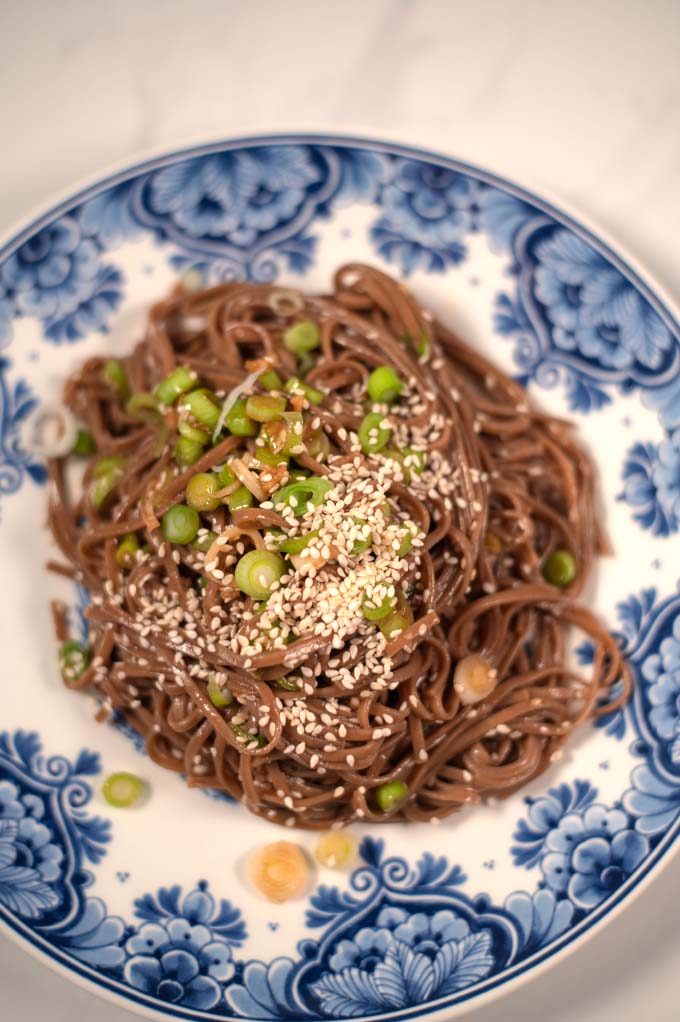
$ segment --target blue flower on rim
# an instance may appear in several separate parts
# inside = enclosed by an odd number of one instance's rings
[[[17,784],[8,780],[2,780],[0,784],[0,820],[15,821],[16,826],[12,831],[12,842],[14,846],[14,863],[19,866],[36,870],[44,882],[49,883],[55,881],[61,873],[61,863],[63,859],[63,849],[53,842],[53,833],[45,824],[39,821],[44,813],[44,807],[41,800],[35,796],[23,795]]]
[[[302,208],[310,188],[321,180],[321,174],[304,146],[262,147],[195,158],[163,168],[152,176],[150,205],[153,211],[168,215],[176,227],[193,238],[225,237],[236,246],[251,246],[263,234],[293,219]]]
[[[138,989],[168,1002],[206,1010],[215,1006],[221,998],[221,984],[232,978],[235,969],[229,944],[203,924],[192,925],[186,918],[177,917],[158,923],[147,922],[125,943],[126,950],[131,957],[125,963],[124,972],[125,980]]]
[[[583,812],[570,812],[564,815],[556,828],[549,833],[545,842],[546,851],[541,860],[541,867],[548,887],[557,893],[566,894],[578,907],[590,911],[620,886],[634,871],[647,854],[649,846],[646,838],[630,828],[630,819],[624,811],[597,804],[588,806]]]
[[[618,270],[613,267],[592,247],[572,232],[560,227],[547,239],[536,244],[535,295],[545,308],[547,317],[552,326],[552,339],[557,348],[575,353],[606,368],[621,370],[637,364],[658,371],[673,343],[670,332],[657,314]]]
[[[74,217],[64,216],[30,238],[0,266],[0,278],[7,289],[14,292],[17,309],[23,314],[36,316],[44,321],[61,318],[75,311],[83,300],[89,296],[99,267],[99,253],[94,241],[81,239],[80,227]]]
[[[650,724],[658,736],[670,745],[669,751],[671,762],[680,765],[680,615],[673,620],[672,633],[661,641],[657,652],[646,657],[641,663],[641,672],[644,679],[649,683],[648,698],[652,708],[649,714]]]
[[[637,442],[627,452],[622,469],[623,490],[617,499],[624,501],[633,509],[633,517],[642,527],[651,531],[653,535],[667,536],[676,531],[680,522],[680,457],[677,452],[680,441],[680,430],[676,432],[660,446],[664,448],[664,465],[660,466],[660,448],[649,442]],[[678,475],[674,477],[674,457],[678,457],[677,471]]]
[[[473,933],[467,921],[448,908],[430,914],[424,912],[410,913],[401,908],[387,907],[380,911],[373,926],[361,928],[352,938],[339,941],[329,960],[330,970],[312,985],[326,1014],[352,1017],[412,1005],[459,990],[477,981],[489,972],[493,964],[491,932],[485,929]]]
[[[0,280],[0,348],[7,344],[11,336],[11,326],[15,313],[15,305],[13,300],[9,295],[7,290]]]
[[[465,256],[464,239],[472,228],[472,208],[476,193],[476,185],[471,179],[460,173],[414,160],[404,160],[399,163],[392,181],[384,187],[381,199],[382,214],[371,230],[371,235],[382,255],[389,260],[397,261],[404,272],[408,273],[421,264],[427,269],[440,271],[461,261]]]

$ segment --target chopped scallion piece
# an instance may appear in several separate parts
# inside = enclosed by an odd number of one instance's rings
[[[258,422],[266,422],[280,420],[287,407],[287,400],[283,397],[278,397],[267,395],[254,395],[246,399],[245,413],[249,418]]]
[[[73,640],[67,640],[61,646],[59,655],[60,659],[62,675],[66,681],[75,681],[81,677],[89,665],[90,661],[90,655],[88,650],[81,644]]]
[[[394,813],[407,801],[409,793],[406,784],[400,781],[393,781],[382,784],[373,791],[373,797],[376,805],[380,812],[387,814]]]
[[[283,342],[285,347],[290,351],[296,354],[303,354],[311,351],[319,347],[321,340],[321,333],[318,324],[311,320],[304,320],[291,326],[283,333]]]
[[[169,406],[173,405],[177,399],[183,394],[191,390],[196,386],[197,376],[196,372],[185,366],[178,367],[158,384],[155,390],[155,395],[164,405]]]
[[[249,489],[243,485],[242,485],[227,497],[227,505],[230,512],[232,512],[253,506],[253,495]]]
[[[177,504],[166,511],[163,515],[161,521],[161,527],[164,538],[170,543],[184,545],[192,542],[196,537],[200,524],[200,519],[198,513],[195,509],[182,504]]]
[[[118,772],[107,777],[102,786],[102,794],[106,802],[111,806],[117,808],[130,808],[140,801],[144,793],[145,786],[142,780],[135,775],[127,772]]]
[[[121,362],[114,359],[110,359],[105,362],[102,368],[102,379],[116,390],[119,396],[123,400],[127,400],[130,393],[130,388],[127,374]]]
[[[283,390],[283,381],[275,369],[269,369],[260,374],[258,381],[261,385],[263,387],[268,390]]]
[[[243,398],[238,398],[232,405],[226,415],[224,422],[225,426],[232,435],[246,437],[257,435],[258,430],[257,424],[247,415],[247,401]]]
[[[272,500],[275,508],[281,503],[292,508],[296,515],[304,514],[308,503],[318,506],[323,503],[328,492],[333,488],[331,482],[323,478],[314,476],[287,485],[273,495]]]
[[[293,376],[287,380],[285,386],[285,390],[289,393],[302,395],[308,400],[310,404],[316,405],[321,404],[325,396],[323,392],[305,383],[297,377]]]
[[[203,454],[205,449],[202,444],[181,435],[174,446],[173,455],[176,463],[181,467],[187,467],[195,463]]]
[[[198,424],[206,427],[210,430],[214,429],[220,418],[221,410],[214,395],[208,389],[200,388],[185,394],[182,401],[181,410],[189,413]]]
[[[198,473],[189,480],[186,486],[185,493],[186,504],[197,511],[214,511],[220,504],[220,498],[214,495],[219,488],[219,482],[214,473]]]
[[[116,552],[116,562],[118,566],[126,570],[130,570],[136,563],[137,557],[140,547],[137,535],[133,532],[125,534],[118,542]]]
[[[207,690],[208,695],[211,701],[216,708],[223,708],[231,705],[234,701],[234,696],[229,690],[220,688],[216,681],[215,674],[211,672],[209,675]]]
[[[234,576],[237,586],[247,595],[258,600],[266,600],[286,570],[285,562],[279,554],[269,551],[257,549],[249,551],[240,558],[236,565]]]
[[[373,453],[382,450],[388,443],[391,433],[391,429],[383,427],[384,416],[380,413],[370,413],[365,416],[360,425],[358,431],[358,436],[362,449],[366,453]]]
[[[88,456],[95,452],[96,446],[94,438],[90,432],[83,429],[79,429],[72,450],[72,454],[79,456]]]
[[[569,551],[563,549],[559,549],[550,554],[543,567],[543,576],[549,583],[560,588],[566,588],[574,581],[577,575],[577,567],[575,559]]]
[[[158,398],[151,393],[143,392],[138,392],[133,394],[126,402],[126,411],[128,415],[136,421],[147,422],[157,422],[161,420]]]
[[[395,598],[387,596],[381,601],[379,605],[375,606],[372,600],[365,596],[362,602],[362,613],[366,620],[373,621],[380,621],[389,615],[395,603]]]
[[[314,538],[319,537],[319,530],[314,530],[302,536],[287,538],[279,544],[279,550],[287,554],[298,554],[310,544]]]
[[[218,534],[210,529],[205,535],[198,536],[192,543],[192,548],[200,552],[205,553],[208,551],[218,536]]]
[[[367,383],[367,388],[369,396],[374,402],[390,404],[399,396],[404,388],[404,383],[394,369],[390,366],[379,366],[370,373]]]

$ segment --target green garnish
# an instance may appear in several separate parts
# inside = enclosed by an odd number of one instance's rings
[[[253,494],[247,487],[241,485],[227,497],[227,505],[230,512],[232,513],[238,510],[244,509],[253,505]]]
[[[404,557],[411,551],[413,544],[413,537],[410,532],[406,532],[402,538],[399,546],[396,551],[397,557]]]
[[[229,465],[226,463],[217,473],[217,477],[221,488],[225,488],[233,484],[237,478]]]
[[[231,724],[230,726],[237,737],[247,740],[247,744],[256,744],[258,748],[263,748],[268,744],[266,738],[259,734],[252,734],[239,725]]]
[[[116,551],[116,561],[118,566],[126,570],[130,570],[136,564],[137,558],[137,554],[140,549],[140,545],[137,536],[133,531],[126,534],[118,541]]]
[[[399,590],[396,595],[396,604],[392,610],[383,618],[379,622],[380,629],[385,638],[389,640],[413,624],[413,612],[403,591]]]
[[[577,568],[576,561],[572,554],[568,551],[563,549],[559,549],[550,554],[542,569],[544,578],[551,584],[560,588],[566,588],[577,578]]]
[[[396,812],[407,801],[409,794],[406,784],[400,781],[391,781],[383,784],[376,788],[373,793],[373,798],[379,811],[386,814],[390,814]]]
[[[319,536],[319,530],[313,530],[301,536],[284,539],[279,545],[279,550],[287,554],[298,554],[310,544],[314,538]]]
[[[211,546],[218,537],[217,533],[209,529],[205,535],[199,536],[192,542],[192,548],[203,553],[207,553]]]
[[[232,405],[226,415],[224,422],[226,427],[232,435],[246,437],[255,436],[258,431],[257,424],[247,415],[247,401],[243,398],[238,398]]]
[[[259,375],[258,380],[261,386],[268,390],[283,390],[283,381],[275,369],[269,369]]]
[[[301,687],[297,680],[285,678],[279,678],[281,679],[276,679],[275,684],[281,688],[288,691],[299,691]]]
[[[185,493],[186,504],[197,511],[214,511],[220,504],[220,498],[215,495],[220,486],[219,481],[214,473],[198,473],[189,480],[186,486]]]
[[[281,453],[277,453],[266,447],[258,447],[255,452],[255,459],[261,463],[273,466],[289,463],[289,456]]]
[[[173,405],[180,396],[195,387],[197,379],[197,375],[193,370],[185,366],[177,368],[167,376],[164,380],[159,383],[155,389],[155,395],[164,405],[169,406]]]
[[[110,359],[105,362],[102,368],[102,377],[103,381],[111,386],[117,391],[119,396],[122,400],[126,400],[130,393],[130,388],[127,374],[121,362],[114,359]]]
[[[93,474],[93,479],[90,490],[90,499],[93,506],[98,509],[102,506],[114,489],[123,473],[126,459],[118,456],[104,457],[96,464]]]
[[[323,503],[327,494],[333,487],[332,483],[321,477],[312,476],[303,480],[291,483],[277,491],[271,498],[275,509],[280,503],[291,507],[296,515],[302,515],[307,509],[308,502],[317,507]]]
[[[221,409],[217,403],[217,399],[213,393],[203,387],[186,393],[180,407],[182,411],[188,412],[197,423],[206,427],[211,431],[216,427],[220,419]]]
[[[283,342],[285,347],[290,351],[296,354],[303,354],[311,351],[319,347],[321,340],[321,333],[318,324],[311,320],[304,320],[289,327],[283,334]]]
[[[161,527],[164,538],[170,543],[184,545],[192,542],[196,537],[200,524],[199,514],[195,509],[182,504],[177,504],[166,511],[163,515],[161,521]]]
[[[278,420],[282,418],[287,406],[287,400],[283,397],[278,397],[267,395],[256,395],[249,397],[246,401],[245,410],[246,414],[249,418],[258,422],[266,422]]]
[[[388,443],[391,433],[391,429],[383,427],[384,415],[380,413],[370,413],[365,416],[360,425],[358,431],[358,436],[362,449],[366,453],[373,453],[382,450]]]
[[[305,383],[295,376],[288,379],[285,384],[285,390],[289,393],[302,395],[308,400],[310,404],[316,405],[321,404],[325,396],[323,392]]]
[[[79,429],[72,450],[72,455],[83,456],[88,456],[95,452],[96,446],[93,436],[89,431],[83,429]]]
[[[143,781],[135,775],[127,772],[118,772],[108,776],[102,786],[102,794],[106,802],[111,806],[117,808],[129,808],[135,805],[142,797],[145,787]]]
[[[242,556],[237,563],[234,574],[235,582],[241,591],[257,600],[266,600],[270,595],[274,586],[286,572],[286,566],[284,560],[278,553],[259,549],[250,551]]]
[[[77,680],[81,677],[89,665],[90,661],[90,655],[88,650],[81,644],[73,640],[67,640],[62,645],[59,653],[62,675],[67,681]]]
[[[195,425],[185,417],[180,417],[178,428],[180,436],[205,446],[208,442],[210,438],[209,433]]]
[[[183,467],[187,467],[195,463],[203,454],[205,449],[202,444],[181,435],[175,444],[173,452],[174,459],[178,466]]]
[[[209,676],[207,691],[209,697],[211,701],[216,708],[223,708],[230,705],[234,702],[234,696],[229,690],[220,688],[216,681],[214,673],[211,672]]]
[[[151,393],[143,392],[136,392],[126,401],[126,413],[132,418],[137,421],[144,422],[157,422],[161,420],[158,398]]]
[[[404,383],[394,369],[390,366],[380,366],[373,370],[369,376],[367,383],[368,394],[374,402],[391,404],[400,394],[404,388]]]
[[[395,603],[395,597],[386,596],[379,605],[375,606],[374,601],[365,595],[362,602],[362,615],[369,621],[380,621],[386,617],[391,611]]]
[[[356,539],[350,552],[352,556],[356,556],[364,552],[372,546],[373,540],[373,536],[370,530],[366,531],[368,527],[368,523],[363,519],[354,518],[353,520],[361,527],[361,531],[364,535],[364,539]]]

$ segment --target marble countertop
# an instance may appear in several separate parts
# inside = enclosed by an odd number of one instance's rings
[[[192,0],[114,0],[102,5],[82,0],[27,0],[19,5],[0,4],[0,137],[2,141],[1,233],[79,182],[151,153],[206,139],[289,129],[347,132],[423,145],[484,165],[550,196],[590,219],[630,252],[676,302],[680,302],[680,5],[676,0],[484,0],[325,0]],[[680,861],[675,861],[607,928],[565,960],[500,1001],[466,1015],[467,1022],[538,1021],[670,1022],[677,1019],[677,974],[680,963],[680,939],[676,908]],[[0,937],[0,990],[14,1022],[60,1021],[82,1016],[90,1022],[119,1022],[132,1016],[70,985]]]

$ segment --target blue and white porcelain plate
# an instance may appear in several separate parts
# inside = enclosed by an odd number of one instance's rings
[[[207,145],[134,166],[74,195],[31,223],[0,248],[0,534],[4,603],[1,626],[3,667],[0,749],[0,916],[8,933],[72,979],[154,1019],[398,1020],[454,1017],[564,954],[616,912],[667,861],[680,832],[680,339],[679,318],[650,285],[597,235],[530,192],[455,160],[391,144],[322,136],[278,136]],[[345,874],[319,868],[305,897],[278,907],[263,901],[243,880],[249,853],[282,833],[231,802],[207,798],[151,763],[124,730],[94,723],[91,700],[65,691],[59,678],[47,602],[57,592],[71,603],[73,628],[81,627],[83,595],[46,576],[45,471],[21,445],[21,424],[37,402],[54,401],[67,374],[91,352],[126,352],[139,336],[147,307],[187,268],[197,268],[211,281],[246,277],[323,290],[337,264],[365,260],[404,277],[423,302],[525,385],[537,404],[575,421],[598,466],[603,517],[616,554],[601,561],[587,597],[620,639],[635,676],[635,695],[625,710],[584,729],[559,764],[520,794],[434,826],[356,827],[360,856]],[[139,810],[111,810],[99,794],[102,775],[127,769],[147,779],[152,796]],[[591,654],[586,644],[574,654],[585,663]],[[310,849],[315,837],[295,834]]]

